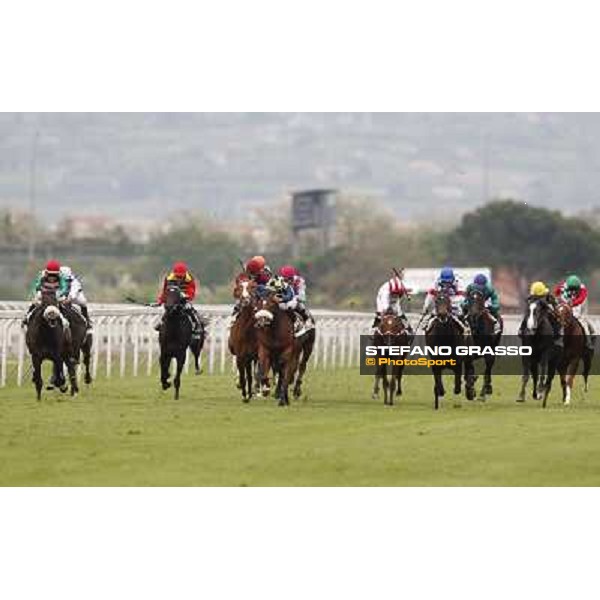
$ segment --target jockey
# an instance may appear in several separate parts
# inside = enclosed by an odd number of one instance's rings
[[[295,267],[290,265],[284,265],[278,271],[278,275],[284,279],[291,288],[297,301],[294,310],[302,319],[302,328],[296,334],[297,338],[314,327],[314,319],[306,307],[306,282]]]
[[[283,277],[278,275],[271,278],[265,287],[266,292],[274,293],[278,295],[280,299],[279,306],[281,310],[292,312],[292,320],[294,324],[295,333],[295,337],[299,337],[305,333],[309,328],[293,316],[297,310],[299,302],[299,298],[294,289],[292,284]]]
[[[87,323],[87,332],[88,334],[92,332],[92,322],[89,316],[87,305],[87,300],[83,292],[82,284],[79,278],[75,275],[70,267],[64,265],[60,267],[60,273],[65,280],[68,287],[67,296],[67,300],[80,308],[81,312]]]
[[[555,310],[557,305],[557,301],[545,283],[541,281],[536,281],[531,284],[528,298],[527,299],[527,305],[535,301],[540,302],[548,308],[549,319],[553,330],[554,342],[556,346],[563,346],[562,338],[564,331],[556,315]],[[529,315],[525,314],[518,332],[518,336],[522,336],[527,327],[526,321]]]
[[[391,312],[400,317],[407,331],[412,334],[413,330],[404,312],[402,304],[402,299],[410,300],[409,290],[405,286],[401,276],[396,275],[391,279],[383,283],[378,290],[376,301],[376,312],[372,327],[375,328],[380,324],[382,315],[387,312]]]
[[[193,305],[197,292],[197,285],[196,280],[184,262],[176,262],[171,271],[164,279],[161,291],[157,299],[158,306],[164,305],[166,298],[166,294],[168,287],[175,286],[179,288],[184,302],[184,311],[190,319],[192,324],[192,336],[195,340],[200,338],[204,326],[200,318]],[[159,332],[164,322],[164,313],[162,318],[155,328]]]
[[[573,315],[581,325],[586,336],[588,348],[593,349],[594,346],[595,332],[591,324],[587,319],[588,297],[588,290],[579,277],[575,275],[571,275],[565,280],[556,285],[554,291],[554,295],[560,302],[564,302],[570,305],[573,311]]]
[[[427,333],[437,317],[434,313],[435,309],[435,300],[438,295],[444,294],[449,297],[451,304],[451,317],[460,327],[461,331],[466,335],[469,333],[468,328],[460,318],[460,304],[465,295],[464,289],[462,283],[455,273],[453,269],[449,267],[444,267],[435,281],[432,288],[428,290],[425,300],[422,313],[422,320],[427,314],[431,316],[425,328]]]
[[[257,255],[248,260],[243,266],[243,272],[235,279],[237,280],[242,276],[246,276],[257,284],[256,291],[259,295],[263,293],[267,284],[272,277],[272,273],[263,256]],[[233,324],[240,310],[240,304],[238,299],[234,305],[231,317]]]
[[[463,319],[467,316],[470,306],[469,294],[474,291],[479,291],[483,296],[485,305],[488,309],[490,314],[494,320],[495,333],[499,333],[502,329],[502,319],[500,313],[500,300],[497,292],[485,274],[477,274],[474,278],[472,283],[469,284],[465,290],[465,296],[461,306],[463,313]]]
[[[244,271],[248,277],[257,283],[259,287],[264,286],[268,283],[272,276],[271,270],[268,266],[264,257],[259,255],[251,258],[245,265]]]
[[[61,266],[59,260],[49,260],[43,270],[39,272],[35,279],[31,290],[32,302],[22,322],[22,326],[27,326],[30,317],[33,311],[40,302],[42,292],[55,292],[57,300],[60,302],[66,300],[68,293],[68,284],[61,272]],[[61,314],[64,328],[69,326],[67,319]]]

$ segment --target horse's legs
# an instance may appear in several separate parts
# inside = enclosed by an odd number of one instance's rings
[[[281,388],[280,393],[279,406],[289,405],[289,386],[295,375],[298,364],[297,365],[298,358],[293,348],[285,351],[282,356],[281,360],[280,377],[280,384]]]
[[[66,361],[70,385],[70,395],[72,396],[76,395],[79,391],[77,380],[77,361],[72,357],[68,357]]]
[[[378,399],[379,395],[380,389],[381,376],[379,372],[375,374],[374,382],[374,386],[372,394],[372,399],[374,400]]]
[[[454,394],[457,395],[461,393],[462,385],[462,373],[463,367],[460,362],[453,370],[454,374]],[[466,373],[473,368],[471,361],[464,361],[465,374]],[[472,376],[470,375],[467,377],[472,378]],[[464,380],[467,380],[466,376]]]
[[[34,355],[32,358],[32,365],[33,375],[32,379],[36,389],[37,400],[40,401],[41,399],[41,391],[43,386],[43,382],[41,373],[41,369],[42,361],[38,356]]]
[[[399,368],[396,374],[397,382],[397,388],[396,395],[401,397],[402,393],[402,385],[403,367],[399,367]]]
[[[302,394],[302,388],[303,378],[306,371],[309,356],[307,354],[305,350],[302,351],[302,356],[300,360],[297,374],[293,392],[294,398],[300,398]]]
[[[469,360],[464,360],[464,367],[465,393],[467,400],[471,401],[475,399],[475,370],[473,361]],[[461,369],[457,367],[455,370],[455,378],[458,373],[458,381],[460,382]],[[456,388],[456,379],[455,382],[455,393],[457,393]],[[460,394],[460,386],[458,392]]]
[[[566,370],[565,379],[565,385],[563,389],[564,392],[563,397],[563,401],[565,405],[569,405],[571,403],[571,399],[572,391],[577,370],[579,362],[579,358],[577,358],[570,362]]]
[[[246,357],[245,364],[246,383],[247,389],[247,395],[249,401],[252,398],[253,394],[253,361],[251,357]]]
[[[383,386],[384,396],[384,405],[388,405],[389,401],[388,399],[391,395],[390,387],[390,383],[388,379],[388,375],[386,367],[384,366],[381,373],[381,378]]]
[[[521,388],[519,395],[517,398],[517,402],[524,402],[526,394],[526,387],[528,382],[530,378],[530,367],[531,363],[528,357],[523,357],[522,363],[523,369],[522,381]]]
[[[248,402],[249,400],[246,393],[247,381],[247,367],[246,369],[247,362],[246,358],[242,356],[236,356],[236,363],[239,376],[239,388],[241,389],[243,402]]]
[[[194,358],[195,375],[200,375],[201,373],[199,358],[203,343],[203,339],[191,340],[189,348]]]
[[[170,389],[171,385],[169,381],[170,375],[170,367],[171,357],[164,353],[161,353],[160,358],[161,380],[162,389],[165,390]]]
[[[539,398],[538,394],[539,372],[539,367],[537,361],[533,361],[531,365],[531,374],[533,386],[532,395],[533,399],[538,400]]]
[[[582,373],[584,381],[584,391],[587,392],[589,391],[588,379],[592,364],[593,356],[593,350],[585,349],[583,356],[583,369]]]
[[[260,369],[260,388],[262,396],[265,397],[269,396],[270,392],[269,372],[271,367],[270,360],[270,355],[269,350],[261,346],[258,352],[259,357],[258,357]]]
[[[389,388],[388,405],[392,406],[394,403],[394,398],[396,391],[396,377],[394,373],[393,367],[390,369]]]
[[[495,362],[495,356],[485,356],[485,367],[484,382],[481,395],[483,400],[487,394],[491,395],[493,393],[492,378],[492,373]]]
[[[435,410],[439,410],[439,399],[445,395],[445,391],[443,385],[442,376],[442,372],[440,368],[432,368],[434,380],[434,406]]]
[[[67,390],[67,383],[64,374],[64,362],[61,356],[56,356],[52,358],[53,364],[54,382],[61,392],[61,393],[65,393]],[[67,369],[70,367],[67,363]],[[70,377],[70,371],[69,374]]]
[[[88,385],[92,383],[92,377],[90,368],[91,356],[91,347],[86,343],[82,349],[83,359],[85,370],[84,382]]]
[[[545,363],[544,370],[546,374],[543,389],[542,398],[543,402],[542,406],[545,408],[552,387],[552,383],[556,373],[557,366],[556,359],[550,356]]]
[[[187,347],[183,352],[179,353],[176,357],[176,372],[175,376],[173,380],[174,390],[174,395],[175,401],[179,399],[180,390],[181,382],[181,374],[185,365],[186,359]]]

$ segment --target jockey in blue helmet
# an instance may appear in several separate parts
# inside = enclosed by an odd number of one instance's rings
[[[423,307],[423,317],[434,313],[435,309],[435,300],[438,295],[443,294],[449,297],[452,309],[452,315],[454,319],[460,326],[464,333],[468,334],[468,329],[460,318],[461,311],[460,306],[465,294],[462,283],[451,267],[444,267],[435,281],[432,287],[428,290]],[[424,330],[428,331],[435,318],[434,314]]]
[[[465,291],[465,297],[462,304],[463,316],[465,318],[471,305],[470,294],[475,291],[480,292],[483,296],[485,304],[488,309],[490,314],[494,318],[497,331],[500,331],[502,322],[500,314],[500,300],[497,292],[485,274],[479,273],[474,278],[472,282],[467,287]]]

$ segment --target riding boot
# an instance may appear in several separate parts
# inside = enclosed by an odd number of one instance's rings
[[[22,327],[27,327],[29,319],[34,310],[36,306],[33,302],[29,307],[26,314],[23,319],[21,323]]]
[[[562,348],[563,346],[564,329],[553,312],[549,312],[550,317],[550,321],[553,331],[553,341],[555,346]]]
[[[196,340],[201,339],[203,331],[203,324],[199,316],[194,309],[192,312],[192,317],[194,324],[194,328],[192,332],[192,338]]]
[[[155,331],[160,332],[162,328],[164,323],[165,314],[164,312],[159,321],[154,327]]]
[[[236,303],[233,308],[232,314],[231,317],[231,323],[234,323],[236,320],[239,314],[240,310],[240,305],[237,303]]]
[[[93,324],[89,315],[88,309],[87,305],[80,305],[81,312],[87,323],[87,329],[86,333],[88,334],[92,333],[92,330]]]
[[[304,326],[304,330],[307,331],[313,327],[314,323],[312,316],[306,307],[302,302],[298,302],[298,304],[296,307],[296,311],[302,319]]]
[[[381,313],[377,312],[375,316],[372,324],[372,328],[375,329],[380,325],[381,321]]]

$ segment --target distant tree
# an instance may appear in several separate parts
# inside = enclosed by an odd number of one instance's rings
[[[188,223],[182,222],[174,225],[168,232],[159,234],[153,237],[147,247],[145,253],[147,257],[144,276],[154,279],[168,270],[173,262],[181,260],[187,262],[191,270],[200,278],[201,284],[213,287],[227,283],[238,268],[238,258],[242,256],[242,249],[237,239],[225,232],[218,229],[208,221],[191,219]]]
[[[525,295],[529,281],[539,279],[549,279],[561,277],[570,272],[587,273],[597,264],[600,257],[600,234],[582,219],[564,217],[561,213],[510,200],[504,200],[490,203],[464,216],[461,223],[449,237],[448,252],[453,261],[465,264],[481,264],[494,268],[503,267],[512,270],[517,278],[521,293]]]

